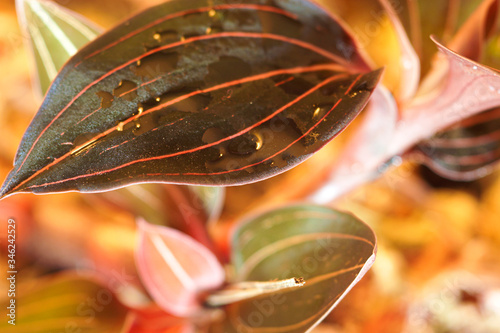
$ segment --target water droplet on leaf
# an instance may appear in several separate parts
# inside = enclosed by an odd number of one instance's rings
[[[222,130],[218,128],[213,127],[206,130],[203,135],[202,140],[205,144],[210,144],[214,142],[216,142],[224,138],[225,136]]]
[[[233,139],[228,146],[228,151],[233,154],[238,155],[248,155],[253,153],[261,149],[263,145],[262,137],[254,134],[246,133],[237,138]]]
[[[179,54],[176,52],[164,53],[166,52],[158,52],[145,57],[142,61],[138,61],[137,65],[131,67],[132,72],[139,77],[151,79],[164,75],[175,69],[177,65],[179,58]]]
[[[128,101],[131,101],[137,97],[137,91],[135,90],[137,86],[134,82],[127,80],[122,80],[119,84],[114,90],[113,88],[113,95],[116,97],[121,97]]]
[[[208,66],[209,72],[205,79],[206,83],[218,83],[232,81],[242,78],[247,77],[252,74],[252,69],[250,65],[243,60],[237,57],[229,56],[221,56],[218,61],[213,63]]]
[[[100,91],[95,94],[100,98],[101,98],[101,108],[108,108],[111,106],[114,99],[113,95],[111,93],[104,91]]]

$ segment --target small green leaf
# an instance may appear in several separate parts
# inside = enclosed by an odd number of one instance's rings
[[[79,15],[63,7],[52,1],[28,0],[16,0],[17,11],[21,27],[25,35],[29,37],[29,42],[34,55],[39,80],[35,80],[35,85],[38,86],[43,95],[47,91],[52,81],[56,76],[59,70],[69,58],[75,54],[80,48],[92,40],[100,34],[101,28]]]
[[[5,333],[16,333],[20,332],[43,333],[66,332],[96,333],[119,332],[123,326],[127,311],[125,307],[119,303],[110,290],[89,277],[79,276],[72,273],[66,273],[61,275],[49,277],[38,282],[34,287],[18,285],[14,303],[14,310],[9,309],[11,300],[7,299],[0,304],[3,310],[7,309],[7,315],[0,323],[0,332]],[[7,321],[14,319],[15,326]],[[15,317],[8,316],[15,313]]]
[[[362,277],[371,266],[375,258],[376,244],[375,235],[369,227],[353,216],[335,211],[326,207],[305,205],[296,205],[272,211],[255,218],[237,228],[232,241],[233,249],[233,261],[236,271],[237,281],[266,281],[294,278],[304,278],[306,282],[303,287],[286,289],[235,303],[226,307],[226,318],[212,328],[214,332],[305,332],[310,330],[330,312],[344,296]]]

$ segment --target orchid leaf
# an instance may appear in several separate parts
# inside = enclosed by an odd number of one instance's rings
[[[0,325],[0,331],[4,333],[31,332],[41,333],[68,332],[96,333],[119,332],[124,325],[127,309],[117,301],[111,290],[90,278],[70,273],[43,279],[34,286],[24,286],[20,285],[16,292],[15,303],[15,325],[9,324],[7,320],[1,320]],[[4,309],[10,306],[9,299],[1,305]]]
[[[142,281],[154,300],[165,311],[176,316],[190,316],[202,309],[199,300],[201,294],[221,286],[225,279],[225,273],[214,254],[201,244],[185,234],[170,228],[151,225],[144,221],[139,221],[139,244],[136,253],[136,262]]]
[[[445,79],[439,80],[440,84],[436,85],[433,93],[426,94],[415,100],[405,111],[405,119],[400,125],[388,151],[390,153],[401,150],[401,148],[410,148],[410,142],[420,141],[432,137],[436,132],[444,130],[458,122],[473,116],[483,111],[497,107],[500,103],[500,75],[497,71],[470,60],[459,55],[438,42],[434,40],[446,61],[446,72]]]
[[[212,332],[308,332],[331,311],[351,288],[357,283],[371,266],[375,258],[376,240],[373,231],[366,225],[353,216],[335,211],[325,207],[305,205],[297,205],[281,208],[258,216],[238,226],[232,240],[232,252],[237,281],[267,281],[279,279],[304,278],[306,282],[302,287],[281,290],[229,305],[225,308],[226,318],[212,327]]]
[[[423,162],[440,175],[446,178],[463,181],[481,178],[494,170],[500,157],[500,137],[497,132],[500,131],[500,123],[497,119],[499,114],[498,107],[482,112],[457,123],[420,144],[417,149],[423,158]],[[450,49],[467,58],[476,61],[480,61],[488,55],[488,48],[484,48],[485,43],[497,28],[499,5],[498,1],[489,0],[483,2],[465,23],[454,38],[449,44]],[[427,82],[434,80],[434,84],[428,84],[427,90],[434,89],[433,85],[445,85],[444,80],[445,75],[441,68],[447,68],[445,62],[450,60],[443,58],[437,58],[434,65],[434,77]],[[494,95],[498,93],[493,86],[483,88]],[[471,98],[480,98],[477,87]],[[441,82],[438,75],[442,76]]]
[[[97,37],[101,30],[101,28],[79,15],[59,5],[53,1],[29,0],[16,0],[17,11],[21,27],[25,35],[29,37],[30,48],[33,52],[38,74],[35,84],[43,95],[47,90],[61,67],[65,64],[68,59],[76,53],[78,49]]]
[[[186,1],[174,0],[149,9],[102,35],[76,54],[61,70],[24,137],[19,148],[14,167],[0,192],[2,196],[18,192],[102,191],[142,182],[164,182],[206,185],[231,185],[257,181],[288,170],[322,147],[351,122],[366,103],[380,76],[380,71],[366,73],[368,67],[357,51],[345,57],[339,45],[353,44],[352,37],[327,13],[309,1],[274,1],[271,5],[266,1]]]
[[[431,139],[424,142],[418,146],[418,151],[422,153],[424,158],[424,163],[430,167],[433,171],[446,178],[454,180],[467,181],[477,179],[485,176],[495,170],[500,159],[500,109],[496,108],[481,113],[458,123],[445,131],[440,132]]]
[[[205,224],[217,218],[220,212],[224,195],[224,188],[214,187],[188,186],[186,191],[182,191],[190,202],[188,203],[182,201],[183,197],[176,196],[171,193],[180,191],[171,186],[167,187],[159,185],[146,184],[129,187],[125,189],[102,195],[104,199],[113,204],[127,209],[151,222],[176,227],[187,233],[199,240],[208,243],[207,236],[199,230],[204,230]],[[19,0],[17,6],[22,6],[18,11],[24,28],[33,36],[30,40],[36,45],[41,46],[52,43],[59,43],[62,47],[73,48],[75,52],[62,52],[53,46],[49,49],[58,52],[51,55],[51,61],[47,59],[41,64],[47,64],[45,68],[39,69],[38,81],[44,92],[49,88],[44,83],[45,79],[51,82],[65,62],[75,53],[76,49],[96,38],[100,29],[96,25],[79,15],[60,6],[54,2],[34,0]],[[171,210],[177,209],[182,211],[181,216],[171,216]],[[47,37],[49,41],[39,40],[35,43],[36,37]],[[182,230],[185,226],[191,226],[190,230]],[[42,52],[35,52],[35,58]],[[169,211],[165,206],[171,206]],[[48,69],[53,67],[53,71]]]

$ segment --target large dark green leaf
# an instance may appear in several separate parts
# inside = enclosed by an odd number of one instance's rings
[[[496,168],[500,159],[500,108],[496,108],[481,113],[475,116],[458,123],[446,130],[439,133],[432,138],[422,143],[418,146],[418,151],[423,153],[425,164],[442,176],[454,180],[460,180],[464,181],[477,179],[486,176]]]
[[[310,330],[334,308],[343,297],[362,277],[372,264],[375,258],[376,240],[373,231],[366,225],[353,216],[319,206],[297,205],[272,211],[255,218],[237,229],[232,241],[233,249],[233,261],[238,281],[267,281],[303,277],[306,282],[305,286],[275,292],[232,304],[226,307],[226,318],[213,327],[213,332],[305,332]]]
[[[333,18],[309,1],[238,1],[174,0],[148,10],[106,33],[76,54],[61,70],[22,141],[15,160],[15,166],[2,188],[2,196],[16,192],[101,191],[140,182],[164,182],[219,185],[239,184],[259,180],[289,169],[323,146],[348,124],[366,103],[379,78],[379,71],[366,74],[367,67],[358,52],[343,53],[346,45],[353,44],[351,37]]]
[[[165,224],[183,231],[208,246],[211,244],[206,233],[205,224],[218,218],[222,206],[224,194],[224,187],[181,186],[154,184],[143,184],[125,188],[120,190],[98,194],[108,202],[130,211],[154,224]],[[38,0],[18,0],[17,5],[18,15],[22,26],[30,37],[38,69],[37,84],[44,94],[58,71],[77,49],[97,37],[98,28],[91,22],[77,14],[64,8],[56,3]]]

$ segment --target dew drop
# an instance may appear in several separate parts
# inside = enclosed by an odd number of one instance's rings
[[[206,150],[208,154],[206,158],[207,158],[207,162],[206,160],[205,165],[208,169],[214,170],[215,169],[225,170],[225,165],[226,164],[224,159],[226,152],[224,148],[222,147],[211,147]]]
[[[159,52],[150,55],[141,60],[137,60],[137,66],[132,66],[131,69],[136,76],[149,78],[152,79],[159,76],[163,75],[173,70],[177,67],[177,63],[179,59],[179,54],[175,52],[171,52],[167,53],[163,52]]]
[[[74,140],[73,145],[75,147],[77,147],[71,151],[70,154],[74,156],[77,156],[86,151],[87,151],[97,144],[99,140],[95,138],[95,134],[90,133],[87,133],[80,135]]]
[[[206,28],[206,29],[205,33],[208,34],[210,34],[212,32],[212,28],[210,27]]]
[[[211,9],[208,13],[209,17],[215,17],[216,13],[217,12],[213,9]]]
[[[313,117],[314,118],[316,118],[319,114],[321,111],[321,109],[322,108],[318,107],[314,110]]]
[[[108,92],[104,91],[100,91],[95,94],[100,98],[101,98],[101,108],[109,108],[114,100],[114,98],[112,94]]]
[[[116,129],[118,132],[122,132],[123,130],[124,122],[120,122],[117,127]]]
[[[156,96],[155,101],[159,103],[161,101],[161,97],[157,97]]]
[[[318,105],[314,110],[312,118],[315,119],[317,119],[324,116],[332,107],[332,105],[328,104],[326,105]]]
[[[204,78],[207,83],[217,82],[216,83],[226,82],[236,80],[240,78],[249,76],[252,72],[252,68],[250,64],[241,59],[237,57],[229,56],[221,56],[218,61],[212,63],[208,66],[209,72],[207,76]]]
[[[284,168],[288,166],[288,164],[287,160],[283,157],[281,157],[279,156],[274,159],[273,160],[272,166],[274,167],[281,168],[279,169]]]
[[[137,110],[138,110],[138,116],[142,114],[144,111],[144,107],[140,106],[139,106]]]
[[[153,39],[158,42],[163,43],[165,43],[172,42],[180,40],[180,37],[178,32],[174,30],[165,30],[161,31],[158,31],[153,34]]]
[[[121,97],[128,101],[131,101],[137,97],[137,92],[136,90],[137,86],[134,82],[127,80],[122,80],[119,84],[114,90],[113,88],[113,95],[116,97]]]
[[[254,133],[255,140],[256,146],[255,145],[255,150],[258,151],[263,147],[263,138],[261,134],[259,133]]]
[[[224,138],[225,137],[223,131],[219,128],[214,127],[206,130],[203,135],[202,140],[204,143],[209,144],[216,142]]]
[[[262,148],[263,144],[262,136],[253,134],[248,134],[248,133],[232,140],[228,147],[228,151],[233,154],[238,155],[248,155],[254,153]]]
[[[222,26],[223,25],[218,24],[214,24],[207,28],[207,33],[207,34],[211,34],[220,33],[224,30]],[[209,29],[210,31],[209,33],[208,31]]]

